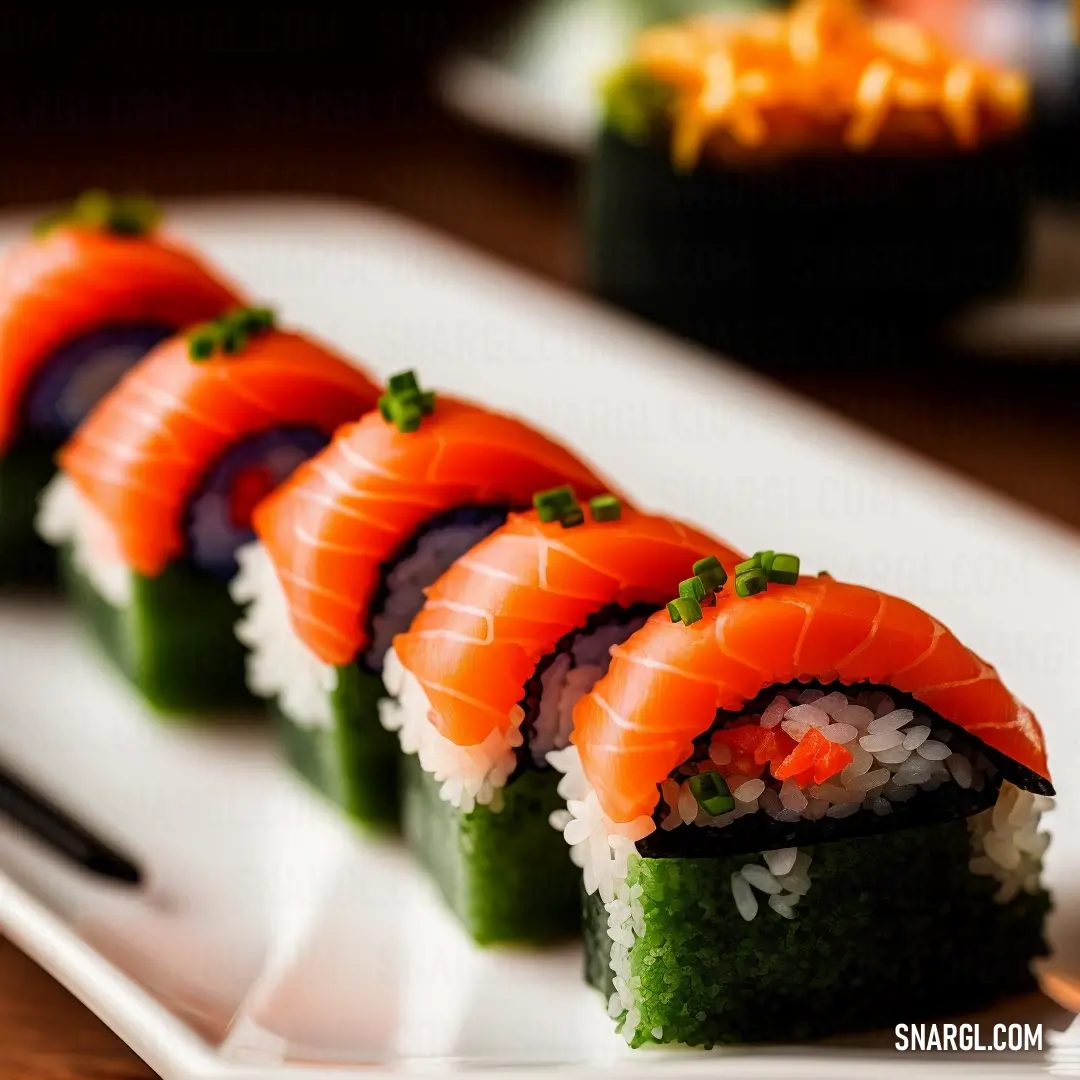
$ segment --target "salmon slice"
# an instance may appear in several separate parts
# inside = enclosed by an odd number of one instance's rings
[[[326,347],[296,333],[274,330],[252,337],[241,352],[201,361],[191,359],[186,336],[176,336],[150,352],[100,403],[56,457],[60,468],[112,529],[118,554],[133,570],[152,578],[185,552],[184,519],[186,507],[208,469],[228,449],[249,436],[276,428],[298,427],[315,428],[329,436],[345,422],[375,406],[380,390],[367,374]]]
[[[17,435],[22,400],[38,368],[61,346],[96,329],[123,324],[150,324],[179,328],[215,317],[244,301],[236,288],[179,244],[158,233],[128,237],[85,228],[58,226],[42,237],[30,239],[9,253],[0,270],[0,451],[8,450]]]
[[[584,770],[604,809],[614,821],[627,822],[654,810],[658,797],[657,785],[693,753],[693,740],[712,726],[717,710],[737,710],[770,685],[804,681],[883,684],[907,694],[1040,777],[1049,779],[1043,735],[1032,714],[1006,690],[994,669],[961,644],[951,632],[916,606],[874,590],[821,577],[803,577],[793,586],[771,586],[767,592],[743,599],[728,592],[694,624],[673,624],[665,611],[657,614],[628,641],[615,647],[609,672],[575,708],[572,742],[578,747]]]
[[[559,640],[607,606],[645,604],[659,608],[678,594],[679,581],[692,576],[693,563],[714,554],[730,573],[743,556],[716,539],[682,523],[624,508],[619,520],[608,522],[587,521],[567,529],[557,522],[543,524],[535,511],[510,517],[507,524],[476,545],[427,590],[427,602],[408,630],[394,639],[394,649],[402,665],[418,680],[433,708],[432,721],[443,735],[459,745],[481,744],[494,729],[506,730],[540,659],[553,651]]]
[[[468,402],[439,395],[434,412],[413,432],[402,432],[374,412],[338,433],[331,445],[299,468],[287,482],[257,508],[253,523],[274,564],[288,602],[293,628],[314,655],[336,667],[352,662],[370,644],[369,608],[380,585],[384,564],[396,557],[419,529],[435,515],[463,506],[504,506],[520,510],[530,505],[534,493],[569,482],[581,499],[609,490],[608,485],[572,453],[521,421]]]

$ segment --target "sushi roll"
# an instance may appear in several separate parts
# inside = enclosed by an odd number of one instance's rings
[[[1046,952],[1042,930],[1050,900],[1039,879],[1047,837],[1038,827],[1053,795],[1040,725],[1003,685],[995,670],[919,607],[872,589],[797,573],[797,559],[765,552],[736,568],[736,588],[676,623],[663,611],[614,651],[609,671],[575,707],[570,747],[554,755],[568,809],[556,822],[584,873],[589,979],[608,995],[609,1011],[629,1043],[678,1042],[694,1045],[806,1039],[974,1009],[1034,986],[1029,961]]]
[[[528,508],[535,491],[569,482],[587,497],[603,492],[608,486],[573,454],[521,421],[468,402],[421,389],[412,371],[393,376],[379,409],[340,431],[330,446],[259,507],[253,521],[260,542],[241,552],[242,572],[232,587],[235,599],[250,606],[236,632],[251,651],[248,682],[255,693],[274,702],[286,755],[299,773],[357,822],[373,826],[397,826],[397,737],[380,726],[377,703],[384,696],[383,663],[394,636],[407,628],[424,602],[423,591],[464,552],[503,523],[510,511]]]
[[[40,223],[34,235],[9,253],[0,270],[0,584],[39,583],[54,577],[55,555],[36,535],[33,524],[37,498],[54,473],[53,454],[119,377],[153,347],[182,327],[215,317],[241,301],[238,292],[215,271],[159,230],[159,211],[144,199],[112,199],[100,192],[92,192]]]
[[[605,82],[602,126],[592,158],[587,194],[588,275],[603,297],[711,345],[772,362],[875,357],[932,330],[945,316],[970,300],[1009,288],[1020,276],[1028,234],[1028,201],[1023,157],[1029,93],[1025,77],[960,56],[913,23],[867,15],[855,0],[798,0],[788,12],[693,16],[643,31],[630,56]]]
[[[399,733],[402,749],[410,756],[403,802],[404,832],[466,929],[479,943],[544,941],[580,931],[579,874],[547,818],[559,808],[558,773],[548,765],[547,753],[566,747],[574,704],[607,669],[610,648],[635,631],[680,588],[698,584],[689,570],[694,563],[718,585],[741,557],[715,539],[679,522],[635,511],[608,494],[582,507],[567,488],[538,496],[538,510],[511,516],[507,524],[467,552],[427,590],[427,601],[407,631],[396,637],[382,667],[390,697],[381,704],[383,724]]]
[[[232,631],[239,614],[227,586],[237,570],[236,550],[252,539],[251,514],[256,504],[308,457],[324,447],[337,427],[374,406],[380,390],[363,371],[322,345],[298,333],[276,329],[268,309],[240,308],[158,345],[104,398],[58,454],[59,472],[43,496],[38,525],[43,537],[61,550],[67,585],[112,657],[154,707],[166,712],[205,710],[246,700],[243,650]]]

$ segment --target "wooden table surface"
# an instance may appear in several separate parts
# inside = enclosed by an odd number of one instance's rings
[[[42,140],[31,155],[7,154],[0,175],[0,200],[63,198],[88,183],[156,191],[162,195],[252,190],[323,192],[356,197],[399,210],[540,275],[572,287],[580,286],[580,263],[575,222],[575,174],[571,166],[491,140],[429,108],[392,111],[378,120],[348,121],[348,138],[333,129],[333,115],[320,131],[307,122],[286,135],[251,123],[231,127],[229,139],[209,146],[196,134],[141,132],[139,140],[82,135],[73,128],[62,140]],[[1080,367],[924,365],[917,356],[908,364],[852,371],[784,374],[785,383],[984,483],[1075,526],[1080,526],[1080,426],[1077,422]],[[85,1009],[14,948],[0,940],[0,1080],[80,1080],[153,1076],[150,1070]]]

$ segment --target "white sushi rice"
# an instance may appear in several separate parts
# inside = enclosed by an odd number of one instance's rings
[[[497,794],[517,766],[516,748],[524,742],[520,727],[525,714],[517,705],[508,716],[506,730],[494,729],[482,743],[470,746],[461,746],[442,735],[431,720],[433,712],[430,702],[416,678],[402,664],[392,647],[386,655],[383,667],[383,681],[391,697],[379,700],[379,719],[387,730],[397,732],[403,752],[418,755],[420,766],[441,783],[440,794],[443,799],[467,813],[479,805],[498,806]]]
[[[779,692],[760,715],[747,715],[746,723],[779,728],[797,741],[815,727],[825,739],[846,749],[853,761],[823,783],[802,789],[791,777],[780,784],[770,777],[766,782],[730,773],[731,749],[717,733],[713,735],[707,760],[686,763],[679,771],[682,778],[665,781],[661,788],[661,826],[666,832],[685,824],[722,828],[750,813],[763,812],[778,821],[817,820],[823,817],[843,818],[865,810],[883,816],[921,791],[932,791],[949,782],[979,791],[997,771],[977,750],[952,749],[953,734],[948,730],[934,731],[931,720],[907,708],[896,708],[889,694],[877,691],[834,691],[827,696],[819,688]],[[698,806],[689,785],[692,775],[722,769],[736,804],[733,811],[714,817]]]
[[[496,729],[481,744],[462,746],[443,736],[435,725],[435,713],[422,687],[391,648],[384,659],[383,678],[390,697],[379,702],[380,721],[388,730],[397,732],[403,752],[417,754],[421,767],[441,783],[440,796],[467,813],[479,804],[501,809],[497,795],[517,767],[517,748],[524,743],[525,712],[518,703],[509,711],[503,730]],[[573,708],[605,673],[610,663],[610,649],[643,625],[648,616],[644,614],[610,622],[575,634],[564,651],[557,653],[540,673],[540,695],[530,737],[530,752],[537,765],[546,765],[549,752],[566,747],[572,727]]]
[[[75,486],[62,472],[57,474],[41,493],[35,524],[37,532],[48,543],[56,547],[70,546],[74,566],[104,599],[117,608],[127,608],[132,601],[132,572],[120,554],[115,536],[108,523],[92,504],[81,495]]]
[[[336,669],[317,658],[295,632],[290,619],[287,600],[268,552],[260,542],[256,541],[239,548],[236,554],[239,570],[229,587],[231,596],[238,604],[246,606],[243,617],[236,625],[237,638],[249,648],[246,664],[247,683],[253,694],[268,699],[276,699],[283,712],[299,727],[328,729],[333,725],[329,695],[337,687]]]

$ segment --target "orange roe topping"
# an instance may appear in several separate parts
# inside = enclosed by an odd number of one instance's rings
[[[855,0],[800,0],[786,13],[761,13],[745,16],[701,15],[646,30],[638,39],[628,71],[654,81],[671,92],[672,155],[677,168],[692,168],[704,154],[724,160],[754,160],[833,151],[932,152],[955,148],[970,149],[1016,131],[1025,121],[1029,91],[1025,77],[959,56],[914,23],[891,17],[868,17]]]

